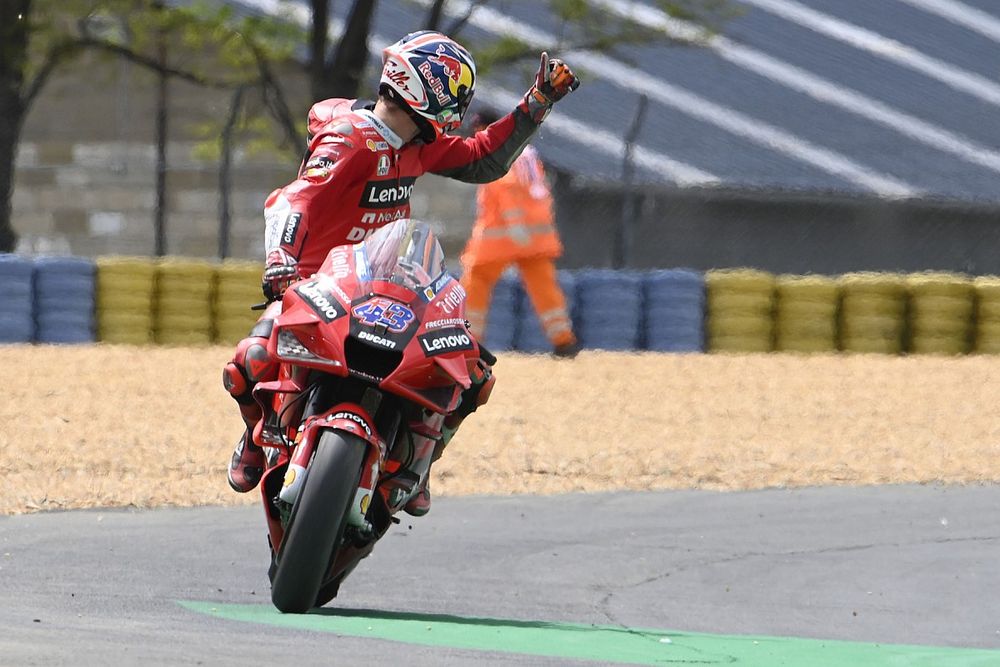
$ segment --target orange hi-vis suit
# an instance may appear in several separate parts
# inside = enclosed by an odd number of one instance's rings
[[[498,180],[479,186],[477,192],[477,220],[461,258],[464,270],[462,284],[467,293],[466,315],[473,333],[481,337],[485,332],[487,316],[494,286],[508,265],[517,264],[526,290],[547,336],[554,346],[571,345],[576,343],[564,295],[557,280],[555,261],[563,252],[554,223],[552,198],[541,161],[533,147],[528,145],[516,160],[507,174]]]

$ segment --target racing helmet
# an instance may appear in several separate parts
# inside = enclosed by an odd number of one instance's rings
[[[474,94],[476,75],[476,66],[471,54],[457,42],[438,32],[425,30],[411,33],[383,50],[383,66],[378,93],[391,99],[410,114],[418,128],[420,138],[429,144],[442,134],[458,129]]]

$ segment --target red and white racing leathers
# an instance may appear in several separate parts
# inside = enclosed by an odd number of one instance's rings
[[[265,205],[266,253],[279,248],[297,258],[300,276],[306,277],[315,272],[333,247],[362,240],[374,230],[394,220],[410,216],[409,200],[416,178],[429,172],[471,183],[484,183],[503,177],[538,127],[525,110],[520,107],[470,138],[443,136],[430,144],[406,143],[369,110],[354,100],[330,99],[315,104],[309,114],[310,143],[296,181],[270,194]]]

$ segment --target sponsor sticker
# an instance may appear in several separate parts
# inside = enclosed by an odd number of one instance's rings
[[[421,63],[417,68],[434,93],[439,103],[443,106],[448,105],[451,101],[444,89],[444,84],[439,77],[436,77],[427,61]]]
[[[346,311],[341,308],[331,294],[320,289],[317,281],[313,281],[294,287],[296,292],[312,309],[320,318],[324,323],[329,323],[338,318],[346,315]]]
[[[363,214],[360,222],[364,225],[376,225],[380,226],[406,217],[407,213],[405,208],[400,208],[393,211],[383,212],[367,212]]]
[[[366,142],[367,147],[371,152],[385,151],[389,149],[388,143],[384,141],[375,141],[369,138]]]
[[[449,273],[445,272],[438,277],[433,284],[433,289],[435,293],[437,293],[443,290],[454,277]]]
[[[362,417],[354,413],[343,411],[330,415],[327,421],[331,421],[337,419],[346,419],[356,423],[363,429],[368,436],[372,436],[372,430],[370,427]]]
[[[328,156],[314,156],[305,165],[303,177],[312,182],[320,182],[326,180],[330,175],[335,164],[335,160]]]
[[[474,349],[471,335],[462,329],[456,328],[444,328],[437,331],[421,335],[417,337],[424,354],[429,357],[457,351]]]
[[[357,333],[357,337],[361,340],[367,341],[379,346],[389,349],[394,349],[397,347],[397,343],[390,339],[362,330]]]
[[[282,244],[290,247],[294,247],[300,225],[302,213],[291,213],[286,219],[282,236]]]
[[[329,255],[329,259],[331,267],[330,271],[335,279],[341,279],[345,278],[351,274],[350,258],[349,256],[350,252],[347,248],[339,247],[333,250]]]
[[[440,299],[437,303],[445,313],[450,314],[454,312],[461,306],[465,299],[466,293],[461,284],[456,282],[447,292],[439,295]]]
[[[397,180],[369,181],[365,186],[359,203],[359,207],[367,209],[392,208],[401,207],[408,204],[416,178],[417,177],[405,177]]]
[[[442,328],[443,327],[458,327],[467,326],[466,320],[459,318],[446,318],[444,319],[432,320],[425,323],[425,328],[429,330]]]
[[[390,163],[389,156],[385,154],[379,156],[377,168],[377,176],[385,176],[389,174],[390,168]]]

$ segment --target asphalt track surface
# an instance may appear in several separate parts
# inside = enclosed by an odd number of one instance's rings
[[[1000,568],[996,567],[1000,524],[1000,487],[899,486],[867,488],[818,488],[725,494],[699,491],[523,497],[438,498],[430,515],[396,525],[349,579],[324,615],[282,616],[270,609],[262,512],[258,507],[62,512],[0,518],[0,665],[209,664],[381,665],[582,664],[633,662],[622,640],[642,639],[642,664],[766,664],[745,659],[746,635],[811,638],[885,644],[1000,649]],[[1000,652],[955,650],[936,656],[902,655],[896,665],[1000,665]],[[560,652],[568,631],[596,642],[592,653]],[[528,650],[517,633],[545,631],[550,650]],[[812,653],[807,664],[860,664],[833,649],[820,663]],[[718,633],[730,639],[704,639],[680,633]],[[745,645],[730,655],[721,649],[735,640]],[[640,632],[637,628],[660,629],[662,638]],[[408,641],[377,639],[380,631]],[[467,640],[448,640],[449,627]],[[593,624],[603,639],[582,632]],[[689,659],[685,644],[703,659]]]

